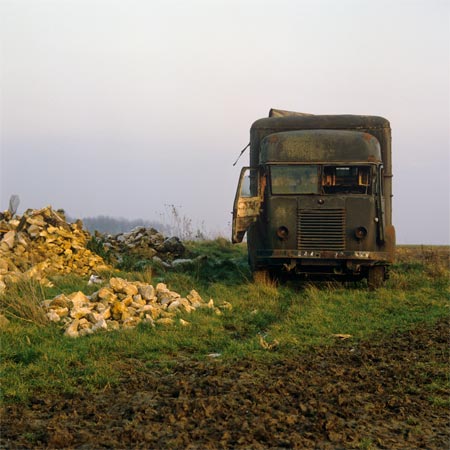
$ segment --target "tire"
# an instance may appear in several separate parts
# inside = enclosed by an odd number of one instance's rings
[[[374,290],[379,288],[383,286],[385,279],[386,270],[385,266],[372,266],[374,267],[369,267],[367,277],[368,286],[369,290]]]

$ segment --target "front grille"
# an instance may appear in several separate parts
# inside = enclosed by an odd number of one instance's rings
[[[322,210],[299,210],[297,224],[297,244],[299,250],[345,250],[345,210],[341,209],[324,209]]]

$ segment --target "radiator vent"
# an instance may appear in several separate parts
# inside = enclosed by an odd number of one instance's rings
[[[322,210],[299,210],[298,213],[297,245],[299,250],[345,250],[345,209],[324,209]]]

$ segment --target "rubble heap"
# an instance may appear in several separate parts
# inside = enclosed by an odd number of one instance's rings
[[[65,326],[65,335],[72,337],[78,337],[90,334],[100,330],[114,330],[134,327],[142,322],[152,325],[170,325],[176,323],[176,315],[181,312],[190,313],[199,308],[209,308],[217,314],[222,314],[221,309],[231,309],[231,304],[225,302],[219,307],[215,306],[212,298],[206,304],[194,289],[185,297],[168,289],[166,285],[162,283],[157,284],[156,287],[140,282],[130,282],[120,278],[111,278],[108,284],[88,297],[80,291],[67,295],[61,294],[52,299],[43,301],[49,321],[60,322]],[[188,326],[189,322],[178,317],[178,323],[184,326]]]
[[[114,262],[120,262],[124,254],[129,254],[141,257],[149,260],[153,259],[169,263],[174,260],[181,257],[185,254],[185,248],[178,237],[166,237],[162,234],[153,228],[147,228],[139,226],[127,233],[122,233],[115,235],[102,235],[98,233],[95,234],[96,239],[102,243],[104,249]]]
[[[81,275],[87,275],[93,272],[108,269],[103,259],[86,248],[87,243],[90,238],[90,234],[83,230],[81,221],[74,224],[69,224],[65,221],[63,213],[57,213],[49,206],[39,210],[28,210],[21,216],[12,216],[9,211],[0,214],[0,292],[4,290],[8,281],[14,282],[23,277],[37,280],[44,284],[49,284],[47,277],[52,274],[60,274],[75,273]]]

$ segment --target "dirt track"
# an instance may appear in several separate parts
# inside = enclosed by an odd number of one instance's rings
[[[32,448],[124,449],[133,448],[181,448],[185,449],[234,448],[265,449],[269,448],[344,449],[356,448],[377,449],[443,449],[449,447],[450,435],[448,406],[432,404],[429,398],[437,393],[429,387],[438,378],[442,381],[447,374],[443,367],[449,362],[448,345],[449,322],[443,321],[435,326],[383,338],[375,342],[354,345],[348,341],[340,342],[331,350],[320,350],[269,365],[247,361],[226,365],[219,360],[204,362],[178,361],[172,369],[149,370],[137,361],[126,361],[123,365],[123,384],[97,394],[68,397],[34,398],[31,404],[8,406],[2,410],[2,427],[1,448],[13,449]],[[439,397],[448,399],[448,392],[439,392]]]

